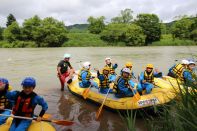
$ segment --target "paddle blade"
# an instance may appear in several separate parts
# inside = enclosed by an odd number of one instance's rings
[[[96,113],[96,120],[98,120],[100,115],[102,111],[103,105],[101,105]]]
[[[139,93],[137,91],[133,97],[132,96],[132,101],[135,102],[139,101],[141,97]]]
[[[90,89],[90,88],[86,89],[85,89],[82,94],[82,95],[85,100],[88,96]]]
[[[51,114],[46,114],[46,112],[43,116],[43,119],[50,119],[52,117]]]
[[[60,125],[69,126],[74,124],[75,123],[71,121],[61,120],[52,120],[50,121],[58,125]]]

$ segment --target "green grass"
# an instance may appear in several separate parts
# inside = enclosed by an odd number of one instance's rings
[[[147,130],[154,131],[196,131],[197,129],[197,83],[185,82],[187,83],[183,85],[184,87],[185,88],[181,89],[179,84],[179,88],[180,92],[178,93],[177,91],[177,98],[176,100],[172,100],[170,104],[162,105],[162,110],[159,110],[160,106],[159,108],[157,106],[153,108],[157,108],[159,109],[154,110],[157,115],[157,117],[151,115],[146,113],[147,114],[142,114],[142,118],[144,119],[146,127]],[[134,131],[136,130],[135,126],[136,114],[135,114],[131,111],[130,113],[128,110],[126,116],[124,116],[119,113],[119,114],[126,126],[129,131]],[[197,77],[195,77],[195,81],[197,82]]]
[[[153,42],[151,45],[152,46],[182,46],[193,45],[197,45],[197,43],[191,40],[187,40],[173,39],[171,34],[166,34],[168,35],[162,35],[162,37],[160,41]]]

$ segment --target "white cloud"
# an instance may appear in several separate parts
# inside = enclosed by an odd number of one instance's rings
[[[0,0],[0,26],[5,26],[6,22],[6,18],[11,12],[21,24],[24,19],[29,18],[36,14],[42,18],[46,17],[51,16],[59,20],[64,21],[66,25],[80,23],[86,23],[88,17],[91,16],[102,16],[102,15],[106,17],[108,22],[112,17],[119,15],[120,10],[127,8],[133,9],[135,15],[139,13],[154,13],[158,15],[163,21],[172,21],[175,16],[187,14],[185,15],[195,15],[197,12],[197,4],[196,0],[157,0],[100,0],[38,0]]]

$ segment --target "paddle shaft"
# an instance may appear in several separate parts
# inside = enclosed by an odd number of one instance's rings
[[[103,101],[101,106],[99,108],[96,114],[97,114],[96,119],[98,119],[100,115],[105,102],[108,96],[110,89],[111,88],[109,88],[107,93]]]

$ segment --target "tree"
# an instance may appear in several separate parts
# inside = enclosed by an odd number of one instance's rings
[[[124,34],[126,31],[126,25],[124,24],[116,24],[112,23],[108,25],[107,25],[105,29],[104,29],[100,35],[101,35],[101,39],[105,40],[106,41],[114,43],[119,42],[124,40]]]
[[[3,40],[3,32],[4,28],[0,27],[0,40]]]
[[[87,21],[89,22],[88,30],[91,32],[89,33],[98,34],[105,28],[105,24],[104,23],[105,17],[103,16],[96,18],[95,18],[91,16],[90,16]]]
[[[21,31],[19,26],[17,22],[14,22],[6,28],[3,32],[3,35],[4,39],[11,43],[12,42],[18,40],[22,39],[21,38]]]
[[[196,42],[197,42],[197,29],[196,29],[192,31],[190,35],[190,38]]]
[[[171,28],[172,32],[173,38],[186,39],[188,39],[190,37],[190,33],[192,30],[192,24],[194,24],[194,20],[192,20],[186,17],[185,17],[181,18],[182,19],[176,21],[172,26],[172,30]]]
[[[9,14],[7,18],[7,22],[6,25],[7,27],[12,24],[12,23],[16,21],[15,17],[13,16],[15,15]]]
[[[111,22],[114,23],[123,23],[127,24],[132,22],[133,16],[132,15],[133,11],[130,9],[124,9],[126,10],[121,10],[121,11],[120,15],[111,19]]]
[[[36,41],[37,39],[38,30],[41,25],[41,21],[42,21],[36,14],[35,16],[29,19],[26,19],[23,24],[22,32],[23,36],[23,39],[29,41]]]
[[[49,18],[45,18],[41,23],[41,25],[38,29],[38,30],[35,35],[36,42],[38,43],[38,47],[58,47],[62,45],[68,38],[67,37],[67,32],[68,32],[63,22],[60,22],[55,19],[51,17],[47,17]]]
[[[156,41],[160,40],[161,34],[161,24],[160,24],[158,16],[154,14],[139,14],[137,17],[136,21],[134,22],[141,27],[142,27],[143,31],[146,36],[146,39],[145,42],[147,46],[148,44],[154,42],[152,41]]]
[[[144,45],[145,39],[145,34],[144,36],[142,28],[134,24],[118,24],[112,23],[106,26],[106,27],[101,34],[101,39],[105,40],[105,41],[113,43],[120,42],[125,42],[127,46],[133,46],[140,45]]]
[[[124,42],[125,42],[127,46],[143,46],[145,43],[145,35],[143,33],[143,29],[139,26],[138,26],[135,24],[131,24],[130,26],[129,24],[125,33],[125,38]]]

